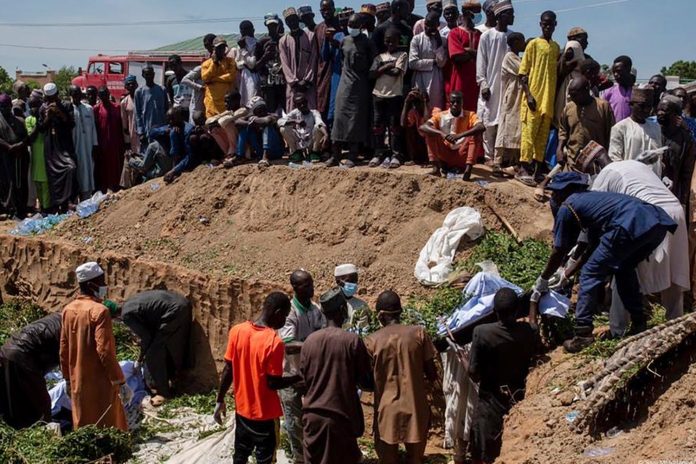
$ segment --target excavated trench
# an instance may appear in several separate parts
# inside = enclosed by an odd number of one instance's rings
[[[258,280],[206,274],[189,270],[177,265],[131,258],[105,251],[97,257],[104,270],[109,287],[109,296],[116,301],[122,301],[144,289],[165,289],[181,293],[192,301],[195,321],[191,343],[195,361],[195,366],[187,390],[198,391],[210,391],[217,383],[216,363],[221,362],[227,338],[227,333],[232,324],[248,319],[260,305],[268,291],[279,289],[278,285]],[[3,258],[3,271],[0,275],[0,294],[4,299],[13,298],[26,299],[50,311],[58,311],[75,297],[77,288],[74,272],[75,267],[83,262],[95,259],[95,255],[87,252],[81,247],[62,241],[0,235],[0,254]]]

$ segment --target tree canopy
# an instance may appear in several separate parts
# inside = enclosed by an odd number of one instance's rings
[[[12,91],[13,80],[9,74],[4,68],[0,67],[0,92],[9,93],[13,92]]]
[[[665,75],[678,76],[682,79],[696,79],[696,61],[688,61],[680,60],[675,62],[669,67],[663,67],[661,70],[661,74]]]
[[[71,84],[72,79],[77,76],[77,70],[72,66],[62,66],[57,72],[54,80],[57,87],[60,95],[67,95],[68,88]]]

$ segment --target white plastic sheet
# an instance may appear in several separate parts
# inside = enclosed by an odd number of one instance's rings
[[[461,207],[451,211],[446,217],[442,226],[435,231],[421,251],[416,265],[414,274],[421,284],[431,286],[437,285],[445,282],[452,269],[451,264],[460,241],[465,234],[473,241],[485,233],[480,213],[472,207]]]
[[[504,279],[495,273],[487,272],[479,272],[472,278],[464,289],[463,294],[469,299],[463,305],[456,309],[450,317],[445,321],[445,325],[439,328],[438,332],[441,336],[447,333],[447,329],[454,331],[470,325],[493,313],[493,300],[496,292],[502,288],[510,288],[520,295],[524,293],[522,289]],[[544,315],[565,318],[568,312],[569,302],[568,298],[552,290],[539,300],[539,312]]]

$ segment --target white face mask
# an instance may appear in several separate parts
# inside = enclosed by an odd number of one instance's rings
[[[105,299],[108,291],[108,287],[106,286],[99,286],[98,291],[96,297],[102,300],[104,300]]]
[[[361,30],[359,29],[352,28],[348,27],[348,32],[350,36],[355,38],[356,37],[361,34]]]

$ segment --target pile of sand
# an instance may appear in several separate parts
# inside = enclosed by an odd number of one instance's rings
[[[493,204],[522,236],[547,237],[552,224],[548,206],[533,201],[531,190],[515,182],[490,183],[486,187],[457,180],[446,180],[423,175],[362,169],[348,170],[319,168],[295,170],[280,165],[261,171],[255,166],[245,166],[231,170],[201,167],[170,185],[155,181],[118,194],[115,201],[87,220],[73,219],[61,225],[53,234],[97,252],[107,250],[130,256],[177,264],[193,270],[266,280],[278,284],[286,284],[290,273],[297,268],[309,269],[322,289],[331,284],[334,265],[351,261],[361,268],[361,294],[371,298],[384,289],[390,288],[408,294],[420,291],[420,286],[413,276],[413,268],[421,248],[449,211],[459,206],[472,206],[481,211],[487,228],[501,229],[502,224],[485,204]]]

